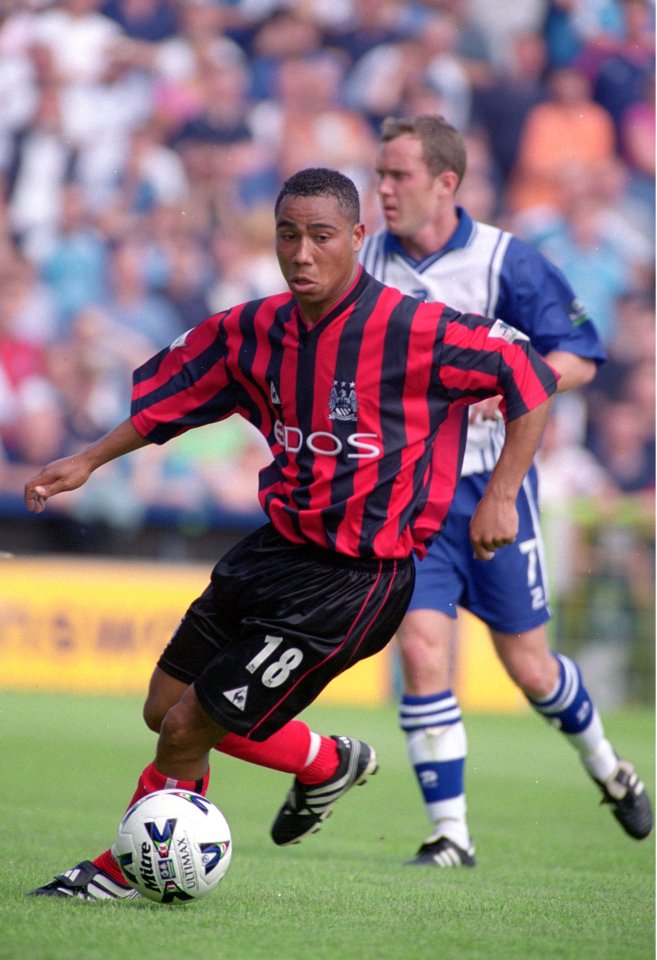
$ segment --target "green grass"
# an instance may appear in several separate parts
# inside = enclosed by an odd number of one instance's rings
[[[373,710],[314,707],[305,716],[317,730],[354,734],[376,745],[382,769],[367,786],[342,800],[321,833],[292,848],[278,849],[269,841],[268,828],[287,788],[289,778],[216,755],[209,795],[222,809],[233,829],[234,857],[227,877],[210,897],[189,906],[163,907],[145,901],[95,904],[26,898],[25,891],[108,846],[140,770],[151,758],[154,740],[141,724],[139,700],[4,693],[0,698],[3,855],[0,859],[0,960],[150,960],[163,957],[220,960],[574,960],[647,960],[654,957],[654,847],[651,839],[640,844],[625,837],[559,735],[534,717],[467,716],[470,748],[468,772],[469,816],[477,847],[476,870],[407,869],[402,866],[428,831],[416,786],[409,771],[394,706]],[[654,715],[646,712],[622,712],[606,717],[607,730],[618,749],[635,761],[651,789],[654,784]]]

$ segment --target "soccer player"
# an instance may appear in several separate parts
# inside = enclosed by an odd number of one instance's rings
[[[413,550],[421,556],[443,522],[460,469],[467,404],[499,394],[508,427],[503,453],[472,518],[468,547],[484,560],[516,537],[516,496],[542,435],[557,377],[524,337],[504,324],[407,297],[371,278],[357,262],[364,235],[355,185],[338,171],[310,168],[285,181],[275,205],[276,251],[288,292],[229,308],[206,320],[135,370],[131,417],[76,455],[46,465],[25,487],[26,506],[39,513],[51,496],[81,486],[94,470],[117,457],[237,413],[259,428],[269,443],[273,462],[259,476],[259,499],[269,521],[226,554],[213,569],[207,590],[192,603],[154,670],[145,707],[146,723],[159,734],[154,761],[143,770],[131,803],[157,789],[173,787],[206,792],[211,749],[295,775],[294,784],[271,829],[277,845],[293,843],[318,829],[338,798],[377,770],[375,749],[351,737],[322,737],[295,718],[337,674],[381,649],[396,632],[411,596],[414,580]],[[39,895],[92,899],[133,897],[109,849],[32,892]]]
[[[472,511],[495,468],[505,428],[493,400],[471,409],[462,473],[443,531],[430,547],[427,558],[416,564],[416,587],[398,635],[404,685],[398,718],[433,830],[409,865],[475,866],[475,854],[466,819],[464,776],[467,742],[460,706],[450,686],[450,653],[458,604],[487,623],[500,661],[536,711],[558,728],[573,746],[624,830],[635,839],[645,838],[652,829],[651,803],[631,763],[619,759],[605,735],[601,721],[574,660],[549,648],[546,624],[550,620],[538,510],[536,470],[532,467],[518,495],[519,532],[514,542],[485,563],[472,552],[465,537]],[[382,125],[377,159],[378,193],[386,228],[364,240],[360,260],[372,276],[424,301],[438,301],[498,318],[527,335],[535,347],[559,373],[559,392],[588,384],[605,355],[594,326],[562,274],[535,249],[503,230],[475,221],[454,200],[466,166],[466,149],[460,133],[438,116],[422,115],[412,118],[388,118]]]

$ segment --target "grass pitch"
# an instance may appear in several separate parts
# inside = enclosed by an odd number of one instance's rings
[[[348,733],[375,744],[381,771],[362,789],[355,789],[339,803],[320,833],[291,848],[275,848],[268,836],[269,827],[288,787],[289,777],[215,755],[209,795],[225,813],[233,832],[234,856],[227,877],[209,897],[190,905],[165,907],[148,902],[90,903],[26,898],[26,891],[108,846],[140,771],[152,757],[155,738],[142,726],[139,699],[4,693],[0,697],[3,855],[0,859],[0,960],[149,960],[160,957],[226,960],[612,960],[649,960],[655,956],[655,863],[653,838],[638,843],[625,836],[581,770],[575,754],[550,727],[529,714],[516,717],[466,716],[470,748],[468,771],[469,820],[477,848],[478,866],[473,870],[410,869],[401,866],[429,831],[392,706],[373,710],[314,707],[304,716],[321,733]],[[606,717],[607,732],[619,751],[634,761],[654,796],[654,715],[646,712],[622,712]]]

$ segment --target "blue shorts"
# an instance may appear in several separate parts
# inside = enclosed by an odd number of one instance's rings
[[[490,474],[466,476],[460,480],[442,532],[432,545],[423,561],[416,561],[416,583],[409,610],[431,609],[456,618],[458,605],[473,613],[495,631],[506,633],[524,632],[547,622],[551,617],[547,596],[547,580],[538,508],[536,471],[533,467],[525,480],[518,497],[519,531],[515,543],[499,549],[491,561],[475,560],[469,536],[470,519],[484,492]]]

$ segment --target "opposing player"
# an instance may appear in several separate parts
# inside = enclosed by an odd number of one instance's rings
[[[284,183],[275,206],[277,255],[289,292],[233,307],[209,318],[135,371],[131,417],[78,454],[46,465],[25,487],[26,505],[38,513],[55,494],[79,487],[101,465],[152,442],[164,443],[184,431],[239,413],[260,429],[271,447],[272,463],[260,473],[259,497],[269,522],[232,549],[214,568],[209,586],[189,609],[155,669],[145,707],[146,723],[159,733],[155,758],[142,772],[132,801],[163,786],[206,791],[211,748],[295,775],[293,786],[271,829],[276,844],[291,844],[317,829],[337,799],[377,769],[375,750],[350,737],[320,737],[295,718],[341,670],[381,649],[395,633],[410,598],[415,577],[411,551],[421,554],[442,524],[460,468],[466,403],[499,394],[509,427],[501,457],[471,522],[470,545],[483,560],[517,535],[515,499],[546,422],[557,377],[526,340],[497,323],[405,297],[368,276],[357,263],[364,232],[354,183],[336,171],[313,169],[297,173]],[[132,897],[109,850],[34,891],[38,895],[97,899]]]
[[[464,776],[467,743],[460,707],[452,690],[449,666],[457,605],[471,611],[488,625],[498,656],[533,708],[556,726],[573,746],[624,830],[637,840],[647,836],[652,828],[651,803],[631,763],[619,759],[604,733],[600,717],[585,687],[577,664],[570,657],[550,651],[546,623],[550,619],[538,511],[536,470],[532,467],[517,497],[520,526],[517,540],[487,563],[474,556],[465,538],[470,516],[495,467],[505,430],[494,402],[472,410],[462,474],[443,532],[417,567],[416,590],[399,632],[404,688],[398,717],[433,830],[409,865],[475,866],[475,854],[466,819]],[[440,301],[502,319],[523,333],[560,374],[559,392],[588,384],[605,355],[596,330],[562,274],[532,247],[506,232],[472,219],[454,200],[466,167],[464,138],[439,116],[384,120],[377,158],[378,192],[386,228],[364,241],[360,261],[376,278],[424,301]]]

